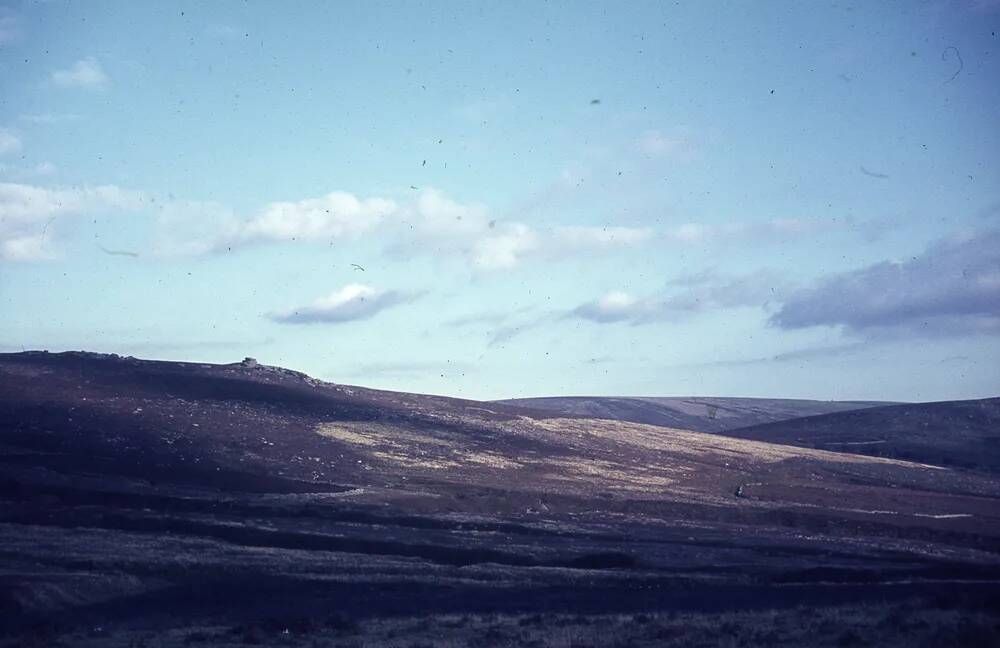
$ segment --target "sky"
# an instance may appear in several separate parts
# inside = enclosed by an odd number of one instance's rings
[[[480,399],[553,395],[695,395],[923,401],[1000,396],[1000,1],[802,2],[302,2],[0,2],[0,351],[82,349],[160,359],[234,363],[247,356],[337,382]]]

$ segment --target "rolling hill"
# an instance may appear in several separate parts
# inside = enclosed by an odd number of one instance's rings
[[[461,626],[469,643],[565,645],[564,634],[540,635],[541,628],[575,627],[589,641],[604,626],[628,633],[630,645],[660,645],[691,640],[687,627],[719,628],[718,618],[697,616],[767,609],[908,601],[920,596],[948,600],[994,600],[1000,593],[1000,484],[989,475],[914,462],[532,409],[519,404],[482,402],[382,391],[318,381],[300,373],[247,361],[224,365],[149,361],[96,354],[32,352],[0,355],[0,635],[48,644],[60,640],[78,645],[133,645],[151,632],[161,633],[158,645],[281,643],[337,646],[343,637],[378,636],[377,644],[396,645],[394,625],[418,617],[427,636]],[[772,645],[792,631],[774,626]],[[680,626],[667,614],[696,615]],[[604,615],[597,625],[578,615]]]
[[[882,457],[889,457],[943,466],[975,469],[995,472],[1000,471],[1000,398],[894,405],[854,411],[826,414],[726,431],[726,435],[738,438]]]
[[[540,397],[532,398],[510,399],[498,402],[574,416],[624,421],[706,432],[721,432],[754,425],[808,416],[880,406],[887,403],[864,401],[832,401],[750,398],[701,397]]]

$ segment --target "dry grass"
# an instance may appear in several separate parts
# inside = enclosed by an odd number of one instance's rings
[[[523,421],[531,426],[563,437],[572,436],[582,439],[590,437],[618,444],[696,458],[710,456],[751,463],[772,463],[795,458],[808,458],[837,463],[877,464],[939,469],[939,467],[899,460],[850,454],[780,445],[757,441],[751,441],[706,433],[694,432],[641,424],[616,421],[580,419],[552,419],[536,420],[523,417]]]
[[[466,451],[456,453],[464,462],[486,466],[501,469],[512,469],[521,467],[525,464],[500,453],[483,451],[477,452],[470,452]]]
[[[355,453],[367,456],[376,469],[390,470],[407,469],[459,476],[460,471],[483,471],[478,479],[524,483],[565,492],[617,491],[684,501],[732,505],[734,490],[771,466],[789,460],[808,460],[837,465],[888,466],[921,471],[935,467],[898,460],[794,447],[620,421],[563,418],[541,419],[522,417],[514,421],[490,424],[494,432],[499,428],[505,440],[487,449],[470,444],[468,438],[455,440],[452,432],[432,424],[418,428],[405,424],[374,422],[330,422],[317,425],[316,434],[350,446]],[[531,454],[518,455],[518,449],[534,441],[561,448],[562,452],[542,457]],[[478,424],[471,420],[464,422],[474,428]]]
[[[411,448],[415,446],[435,446],[440,447],[448,445],[447,441],[420,433],[403,425],[372,422],[339,422],[320,424],[316,429],[317,434],[352,444],[376,447]]]
[[[596,481],[605,482],[607,486],[640,490],[661,489],[676,483],[676,479],[665,474],[667,470],[656,471],[651,469],[607,461],[579,459],[562,459],[544,462],[539,465],[546,467],[555,467],[561,470],[561,474],[557,473],[553,476],[563,479],[570,478],[578,478],[592,482]]]

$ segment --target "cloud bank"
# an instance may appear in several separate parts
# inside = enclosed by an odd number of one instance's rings
[[[792,294],[769,321],[781,329],[797,329],[815,326],[840,326],[850,331],[871,335],[903,332],[937,334],[960,334],[974,332],[1000,333],[1000,229],[991,229],[935,243],[918,256],[904,262],[886,261],[857,270],[827,277],[814,286]]]
[[[292,202],[271,202],[252,217],[241,219],[225,206],[212,203],[178,203],[163,207],[157,224],[156,247],[162,255],[199,255],[256,244],[349,240],[379,234],[385,239],[389,253],[404,258],[423,255],[460,257],[475,271],[492,271],[514,268],[527,260],[560,258],[581,253],[604,252],[639,245],[653,238],[652,230],[624,227],[568,226],[541,228],[514,221],[501,221],[491,218],[485,206],[457,202],[434,189],[425,189],[414,200],[405,202],[380,197],[362,198],[346,192],[333,192],[321,197]]]

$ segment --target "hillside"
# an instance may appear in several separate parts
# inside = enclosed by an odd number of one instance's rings
[[[510,399],[498,402],[554,412],[565,415],[624,421],[707,432],[720,432],[760,424],[822,414],[881,406],[887,403],[864,401],[829,401],[784,399],[705,397],[541,397],[535,398]]]
[[[894,405],[855,411],[828,414],[731,430],[725,433],[732,437],[873,456],[894,458],[951,467],[969,468],[994,472],[1000,471],[1000,398]]]
[[[159,362],[84,353],[0,355],[0,639],[43,628],[42,638],[73,636],[79,645],[130,645],[140,632],[174,632],[160,645],[190,645],[192,627],[214,644],[288,642],[300,634],[310,645],[335,645],[342,633],[389,632],[393,619],[432,617],[441,629],[463,615],[504,613],[514,620],[501,629],[483,626],[467,639],[475,643],[528,642],[525,615],[541,615],[550,628],[560,614],[705,614],[736,610],[910,600],[914,596],[985,598],[1000,596],[1000,483],[976,472],[945,470],[927,464],[764,442],[619,421],[558,415],[514,405],[379,391],[318,381],[299,373],[250,362],[223,365]],[[664,636],[644,635],[631,645],[663,645]],[[673,626],[667,617],[654,616],[658,634]],[[320,627],[332,643],[314,643]]]

